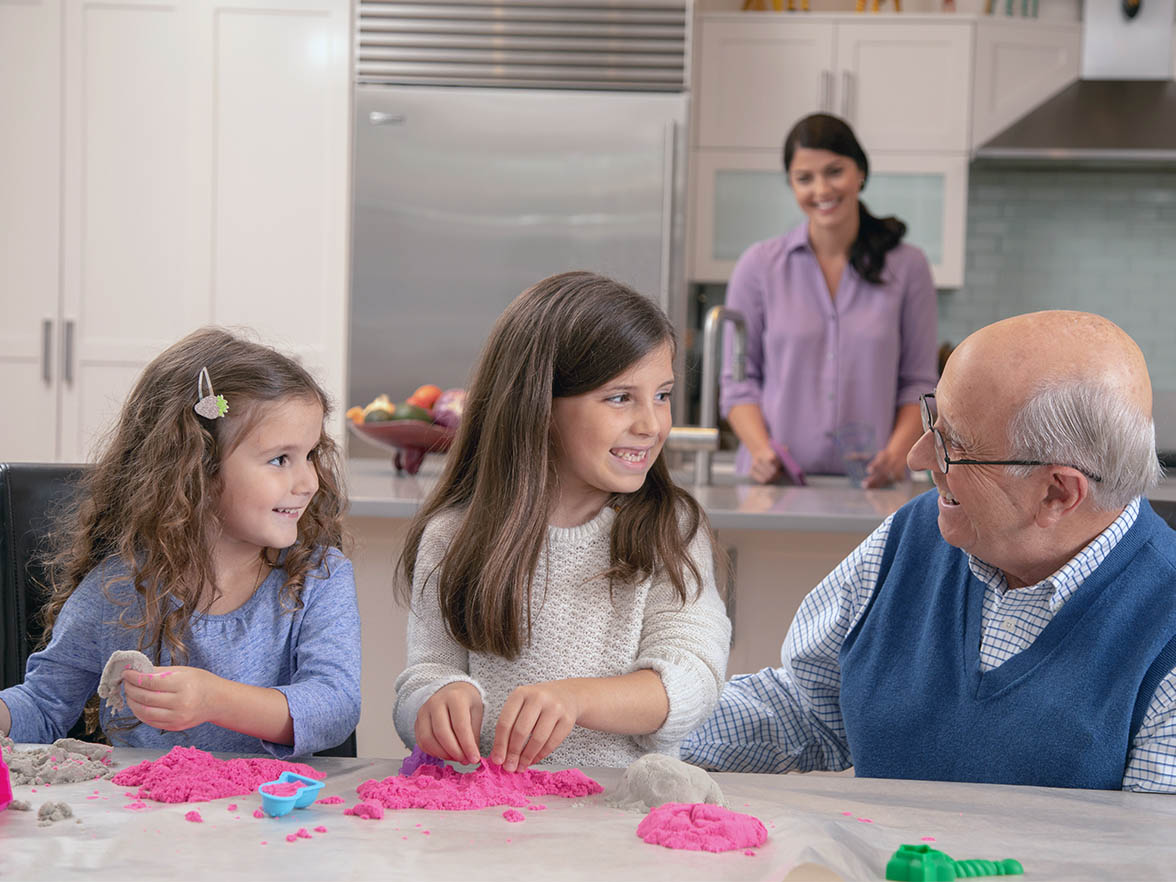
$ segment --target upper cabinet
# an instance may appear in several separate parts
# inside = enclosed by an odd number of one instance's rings
[[[908,240],[927,252],[938,287],[956,287],[963,284],[968,163],[975,148],[1032,107],[1070,83],[1078,74],[1081,29],[1079,23],[950,15],[743,13],[700,15],[694,69],[695,123],[691,160],[690,275],[694,281],[726,281],[740,252],[755,241],[778,235],[802,219],[791,198],[781,167],[781,145],[792,124],[805,114],[828,111],[852,124],[871,161],[871,176],[863,197],[875,215],[896,214],[908,223]]]
[[[943,24],[909,24],[892,18],[865,22],[795,21],[796,16],[744,14],[703,18],[700,42],[697,145],[706,148],[779,148],[792,122],[806,114],[823,110],[849,120],[868,150],[963,151],[968,149],[968,110],[961,97],[967,94],[972,67],[973,36],[970,22],[950,20]]]

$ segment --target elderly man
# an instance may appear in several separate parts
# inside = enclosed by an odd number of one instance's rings
[[[1141,351],[1120,328],[1098,315],[1051,310],[1010,318],[970,335],[951,355],[935,394],[923,396],[924,433],[908,455],[910,468],[931,471],[936,490],[917,497],[889,518],[804,600],[783,644],[781,667],[731,679],[713,716],[683,742],[682,759],[711,769],[765,772],[855,769],[861,776],[1176,792],[1176,536],[1142,497],[1161,477],[1154,446],[1150,383]]]

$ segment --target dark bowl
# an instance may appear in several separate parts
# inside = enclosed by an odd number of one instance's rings
[[[348,421],[350,430],[364,439],[391,450],[394,454],[393,459],[397,469],[413,474],[418,471],[425,454],[429,452],[446,452],[457,431],[435,423],[418,420],[403,419],[360,424]]]

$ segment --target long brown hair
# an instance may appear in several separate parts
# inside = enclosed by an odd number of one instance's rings
[[[402,597],[410,601],[421,538],[429,521],[440,512],[459,512],[459,527],[437,567],[441,613],[456,642],[469,649],[514,659],[529,638],[532,581],[547,535],[549,511],[555,487],[551,415],[553,398],[576,396],[599,388],[663,344],[677,345],[672,325],[654,302],[620,283],[588,272],[569,272],[544,279],[517,297],[494,324],[468,392],[462,423],[438,483],[412,521],[398,567],[403,576],[397,587]],[[689,598],[687,572],[701,591],[701,576],[687,549],[700,527],[710,530],[695,499],[673,483],[663,457],[659,455],[638,492],[614,495],[609,502],[617,511],[610,542],[610,567],[603,575],[611,582],[633,584],[656,573],[667,575],[683,603]]]
[[[219,529],[220,465],[272,404],[296,398],[319,402],[326,416],[330,411],[329,397],[301,364],[271,348],[215,328],[204,328],[187,336],[155,358],[141,373],[95,463],[86,474],[76,503],[62,515],[52,536],[52,552],[47,561],[51,592],[42,613],[46,641],[64,604],[86,575],[111,557],[120,557],[140,599],[138,616],[127,606],[119,623],[139,632],[139,649],[159,664],[165,645],[176,665],[187,660],[186,636],[191,618],[207,599],[206,588],[216,585],[212,551]],[[345,506],[338,447],[324,429],[313,457],[320,487],[300,519],[295,543],[287,549],[262,549],[266,564],[280,563],[287,575],[281,593],[283,606],[299,610],[305,575],[324,562],[327,549],[343,543],[342,515]],[[200,370],[207,367],[214,389],[230,403],[227,415],[215,420],[195,414]]]
[[[795,124],[787,136],[783,148],[783,161],[785,172],[789,171],[797,148],[825,150],[852,160],[868,180],[870,162],[851,128],[844,120],[828,114],[816,113],[804,117]],[[899,245],[907,229],[906,224],[894,216],[878,217],[869,212],[864,203],[858,199],[859,223],[858,233],[849,250],[849,262],[863,279],[873,284],[881,284],[887,253]]]

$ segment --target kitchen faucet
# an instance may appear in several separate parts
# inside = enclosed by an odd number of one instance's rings
[[[729,322],[734,326],[733,379],[742,381],[746,375],[747,331],[745,318],[741,312],[722,306],[715,306],[708,311],[704,322],[699,426],[703,429],[712,429],[717,433],[718,418],[717,409],[718,362],[720,358],[721,330],[724,322]],[[695,484],[710,484],[712,479],[712,448],[695,450]]]

